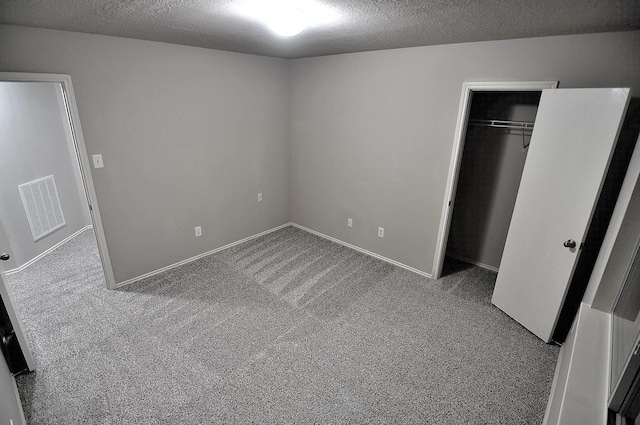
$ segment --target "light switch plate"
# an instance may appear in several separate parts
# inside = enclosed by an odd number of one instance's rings
[[[98,155],[92,155],[93,162],[94,166],[94,168],[103,168],[104,166],[103,159],[101,154],[96,154]]]

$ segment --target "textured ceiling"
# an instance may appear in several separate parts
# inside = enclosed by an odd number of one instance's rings
[[[299,4],[325,6],[336,19],[309,28],[294,38],[282,38],[275,35],[262,24],[240,13],[238,7],[250,0],[0,0],[0,23],[134,38],[286,58],[293,58],[382,49],[490,40],[640,29],[640,0],[362,0],[298,0]]]

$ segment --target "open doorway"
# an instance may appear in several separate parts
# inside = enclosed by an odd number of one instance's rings
[[[0,250],[10,254],[11,258],[3,263],[3,270],[12,274],[21,271],[68,241],[87,231],[94,234],[107,287],[111,288],[115,286],[105,238],[92,179],[89,170],[89,162],[79,121],[71,79],[68,75],[12,73],[0,73],[0,98],[2,126],[2,166],[0,170],[2,197],[3,202],[0,211],[1,235]]]
[[[0,198],[0,251],[2,255],[0,267],[0,294],[7,314],[3,316],[2,329],[10,329],[18,342],[15,358],[23,356],[28,370],[34,370],[35,365],[18,312],[24,303],[15,306],[16,295],[27,300],[34,291],[47,291],[65,280],[59,278],[61,269],[65,277],[74,277],[77,281],[86,282],[87,263],[74,254],[66,255],[64,266],[58,255],[69,245],[80,243],[84,244],[80,252],[91,252],[94,258],[94,268],[100,286],[114,287],[114,280],[89,167],[70,78],[69,75],[0,73]],[[32,285],[22,285],[30,271],[38,267],[42,270]],[[65,291],[59,291],[60,305],[64,305]],[[10,372],[17,374],[26,371],[22,368]]]
[[[8,275],[19,273],[69,240],[92,228],[90,213],[86,197],[69,125],[61,86],[54,83],[24,82],[11,82],[1,81],[0,86],[0,103],[4,105],[1,119],[2,155],[0,161],[0,196],[3,202],[0,208],[0,217],[10,249],[5,249],[11,256],[4,269]]]
[[[448,261],[452,258],[495,271],[499,269],[501,259],[527,154],[541,91],[519,91],[509,92],[483,91],[473,95],[456,192],[453,213],[446,248],[445,271]]]
[[[494,82],[464,83],[462,93],[455,138],[432,275],[436,279],[441,277],[446,256],[493,270],[498,270],[523,167],[542,89],[558,87],[556,81],[538,82]]]

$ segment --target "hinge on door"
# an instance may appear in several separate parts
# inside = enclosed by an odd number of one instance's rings
[[[633,352],[633,355],[636,356],[640,355],[640,342],[638,342]]]
[[[579,250],[582,250],[584,246],[584,243],[581,243],[579,247]]]
[[[93,211],[93,209],[91,205],[89,203],[89,210],[92,211]]]
[[[449,208],[451,205],[451,199],[448,203]]]

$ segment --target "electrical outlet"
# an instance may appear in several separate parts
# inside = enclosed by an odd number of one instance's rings
[[[384,228],[380,227],[378,229],[378,237],[379,237],[383,238],[384,236]]]
[[[195,226],[195,236],[198,237],[202,235],[202,230],[201,226],[197,226],[196,228]]]
[[[348,218],[347,223],[348,227],[353,227],[353,222],[352,218]]]
[[[257,198],[258,202],[261,202],[262,200],[262,193],[258,193]]]

